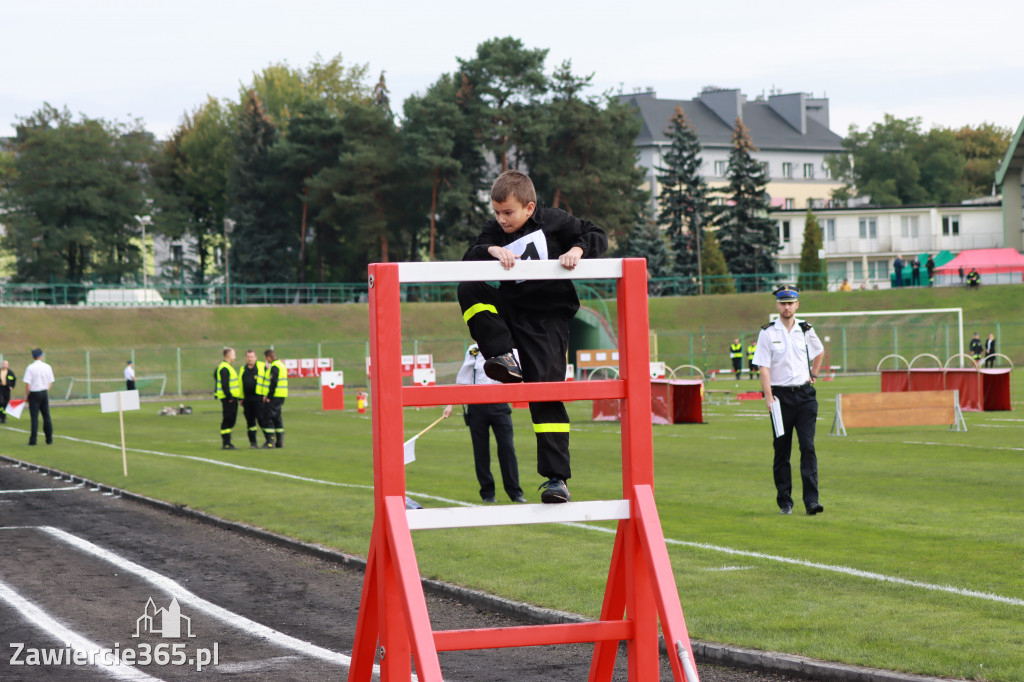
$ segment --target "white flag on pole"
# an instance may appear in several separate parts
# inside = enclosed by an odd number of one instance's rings
[[[25,406],[26,400],[22,399],[14,399],[9,402],[5,410],[6,414],[15,418],[20,418],[23,410]]]
[[[407,464],[415,460],[415,443],[419,436],[418,435],[411,438],[404,443],[404,463]]]

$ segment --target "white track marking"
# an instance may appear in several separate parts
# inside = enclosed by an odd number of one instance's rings
[[[79,485],[67,487],[57,488],[22,489],[0,490],[0,495],[8,494],[32,493],[77,490],[82,488],[84,484],[79,484]]]
[[[94,665],[102,669],[118,679],[144,681],[160,679],[148,675],[132,666],[125,664],[104,662],[115,660],[112,649],[103,648],[67,627],[52,617],[35,604],[20,595],[6,583],[0,580],[0,600],[7,602],[26,619],[62,644],[59,648],[69,646],[76,651],[83,651],[88,655],[94,652],[100,652],[94,659]]]
[[[346,667],[350,664],[350,657],[298,639],[277,631],[230,611],[199,597],[168,578],[83,539],[54,527],[42,526],[38,528],[59,540],[85,553],[113,564],[123,571],[134,574],[177,599],[180,604],[209,615],[248,634],[308,656]]]
[[[976,443],[949,443],[927,442],[904,441],[904,444],[911,445],[941,446],[956,447],[967,447],[978,450],[1019,451],[1024,451],[1024,447],[1008,447],[980,445]]]

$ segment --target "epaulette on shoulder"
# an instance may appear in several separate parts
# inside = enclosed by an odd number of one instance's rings
[[[803,332],[805,333],[812,328],[812,325],[808,322],[804,321],[800,321],[799,325]]]
[[[773,326],[774,324],[773,322],[769,322],[761,327],[762,330],[766,330]]]

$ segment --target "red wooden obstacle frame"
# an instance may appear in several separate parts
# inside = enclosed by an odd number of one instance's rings
[[[519,262],[512,271],[503,271],[497,262],[370,264],[369,286],[375,516],[349,675],[350,682],[369,682],[378,653],[382,682],[411,681],[413,660],[420,682],[442,682],[438,651],[596,642],[588,680],[598,682],[611,681],[619,641],[627,641],[629,679],[639,682],[659,679],[658,623],[660,619],[675,682],[699,682],[688,635],[654,499],[646,265],[643,259],[583,260],[574,272],[566,270],[553,260]],[[496,385],[403,386],[399,359],[401,355],[400,283],[540,279],[592,279],[617,278],[620,343],[620,376],[617,380]],[[406,511],[403,448],[403,407],[524,401],[577,400],[599,398],[622,399],[623,500],[420,510]],[[432,631],[411,536],[411,529],[573,521],[619,519],[600,620],[592,623],[524,626],[506,628]]]

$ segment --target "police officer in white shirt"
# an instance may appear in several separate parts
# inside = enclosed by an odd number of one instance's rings
[[[124,372],[124,377],[126,384],[126,390],[136,390],[135,373],[132,360],[128,360]]]
[[[518,467],[513,438],[513,426],[510,406],[506,403],[491,404],[474,404],[466,406],[465,421],[469,427],[473,448],[476,474],[480,485],[480,496],[485,503],[495,503],[495,481],[490,468],[490,430],[493,430],[497,447],[497,456],[504,490],[512,501],[518,503],[526,502],[519,482]],[[485,358],[475,343],[467,349],[463,364],[457,375],[456,383],[463,385],[500,383],[487,377],[484,371]],[[443,414],[447,418],[452,414],[452,405],[445,407]]]
[[[29,365],[25,372],[23,381],[31,417],[31,433],[28,445],[36,445],[37,439],[39,415],[42,413],[45,441],[48,445],[53,443],[53,429],[49,410],[48,397],[48,392],[55,380],[52,368],[42,360],[43,351],[37,347],[31,351],[34,362]]]
[[[793,431],[796,430],[801,455],[800,468],[803,487],[803,501],[808,515],[814,515],[825,511],[818,498],[818,475],[814,439],[818,407],[814,385],[823,360],[823,346],[810,324],[795,317],[799,304],[799,293],[794,287],[782,286],[774,292],[779,318],[761,328],[753,361],[760,368],[760,382],[769,410],[777,399],[781,408],[783,435],[774,438],[774,480],[777,490],[777,501],[781,514],[791,514],[793,506],[790,458]]]

